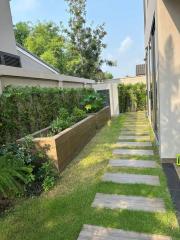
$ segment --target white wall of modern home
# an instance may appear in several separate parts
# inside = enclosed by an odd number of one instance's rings
[[[159,144],[160,156],[163,161],[168,162],[176,158],[176,154],[180,153],[180,16],[180,0],[150,0],[147,6],[147,1],[145,1],[145,39],[146,57],[147,71],[148,93],[148,108],[149,116],[156,134]]]

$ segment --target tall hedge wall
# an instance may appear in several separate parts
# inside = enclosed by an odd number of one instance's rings
[[[119,96],[119,101],[120,113],[125,112],[138,111],[142,111],[146,109],[146,85],[142,83],[138,83],[136,84],[132,84],[124,85],[126,84],[121,84],[118,86]]]
[[[67,108],[68,110],[72,110],[76,106],[80,106],[81,100],[94,90],[88,89],[77,89],[79,90],[71,89],[47,88],[32,87],[20,88],[14,88],[8,87],[3,93],[0,97],[0,145],[5,143],[14,141],[29,134],[46,127],[57,117],[58,112],[61,107]]]

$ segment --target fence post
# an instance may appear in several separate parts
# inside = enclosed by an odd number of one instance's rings
[[[119,103],[118,88],[118,84],[116,83],[97,83],[93,85],[93,89],[94,87],[95,91],[98,91],[109,90],[110,105],[111,111],[111,116],[118,116],[119,114]]]

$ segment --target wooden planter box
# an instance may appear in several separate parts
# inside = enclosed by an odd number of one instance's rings
[[[47,128],[32,134],[35,144],[38,149],[46,149],[48,157],[53,160],[58,170],[62,171],[68,164],[82,149],[92,138],[96,134],[96,130],[99,129],[106,124],[106,123],[110,118],[110,110],[108,106],[97,113],[91,115],[67,129],[52,137],[37,137],[44,133],[47,133],[50,127]]]
[[[98,112],[92,115],[94,115],[96,119],[96,127],[97,129],[101,129],[107,122],[107,121],[111,118],[110,107],[106,107],[104,108]]]

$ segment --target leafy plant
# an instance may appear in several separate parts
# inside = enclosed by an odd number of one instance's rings
[[[6,154],[8,155],[2,156],[0,158],[0,195],[4,197],[13,196],[14,196],[22,191],[23,185],[25,185],[31,182],[33,178],[32,172],[33,170],[32,166],[28,165],[27,167],[25,164],[21,159],[16,158],[12,155],[10,154]]]
[[[1,167],[1,161],[0,164],[0,181],[1,179],[1,169],[5,169],[4,177],[6,175],[9,180],[9,175],[6,173],[14,174],[15,178],[14,187],[14,191],[11,189],[12,193],[19,190],[19,186],[24,186],[23,190],[26,195],[36,195],[41,193],[44,189],[44,188],[48,189],[48,183],[52,185],[52,181],[54,178],[54,184],[57,177],[57,172],[51,161],[47,158],[46,154],[42,151],[36,151],[35,147],[31,137],[26,137],[21,143],[4,145],[0,150],[0,160],[3,159],[2,163],[4,163],[4,168]],[[6,192],[9,192],[9,187],[4,185],[4,189],[6,189]],[[6,165],[6,162],[9,162],[9,165]],[[44,180],[47,178],[49,180]],[[49,182],[51,178],[51,183]],[[1,187],[1,180],[0,185]],[[13,178],[10,179],[13,180]],[[12,183],[11,184],[13,187]]]
[[[142,111],[146,109],[146,85],[141,83],[136,83],[138,84],[130,84],[124,85],[126,84],[120,84],[118,88],[119,92],[119,102],[120,112],[125,112],[138,111]]]
[[[44,191],[47,192],[53,188],[55,184],[55,178],[51,176],[47,176],[44,180],[42,186]]]
[[[69,117],[65,120],[66,119],[61,119],[61,117],[58,117],[57,119],[52,122],[51,127],[52,134],[56,134],[61,131],[71,126],[72,124],[73,126],[73,122],[71,117]]]
[[[71,126],[77,122],[85,118],[86,116],[86,112],[76,107],[75,107],[71,113],[66,110],[67,109],[61,108],[59,112],[59,116],[52,122],[51,127],[51,132],[47,135],[50,136],[56,134],[65,129]]]
[[[87,113],[89,113],[96,112],[103,108],[104,104],[104,100],[102,96],[98,93],[94,92],[90,94],[83,99],[81,103],[83,110],[84,108]]]
[[[53,166],[51,161],[46,161],[48,162],[45,162],[42,166],[39,171],[40,173],[40,178],[42,178],[42,186],[44,191],[46,192],[50,190],[50,189],[54,187],[57,177],[57,173],[54,167]]]
[[[77,122],[84,119],[84,117],[85,119],[87,115],[85,111],[76,107],[73,109],[73,113],[72,113],[74,121]]]

